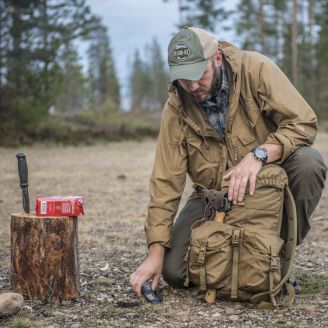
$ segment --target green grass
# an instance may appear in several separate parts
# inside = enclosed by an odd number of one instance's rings
[[[28,328],[32,327],[31,324],[31,322],[27,319],[19,318],[15,318],[12,323],[11,328]]]
[[[307,273],[301,273],[297,275],[296,274],[296,279],[300,285],[302,289],[302,294],[323,294],[328,296],[328,277]]]

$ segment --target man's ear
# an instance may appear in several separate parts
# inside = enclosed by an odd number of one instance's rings
[[[214,54],[215,58],[214,56],[215,60],[215,63],[220,67],[222,63],[222,53],[219,49],[215,55]]]

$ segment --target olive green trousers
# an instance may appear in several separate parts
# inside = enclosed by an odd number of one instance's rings
[[[316,149],[307,146],[299,148],[282,164],[288,175],[290,189],[294,197],[297,213],[298,224],[297,231],[297,243],[300,244],[310,229],[309,219],[320,199],[325,183],[327,168],[321,155]],[[170,285],[176,287],[182,287],[186,276],[186,263],[184,259],[189,244],[191,233],[191,227],[193,223],[202,217],[202,207],[200,198],[195,198],[188,201],[176,219],[172,231],[172,248],[166,250],[163,269],[163,279]],[[283,220],[283,225],[281,234],[284,239],[287,235],[286,225]]]

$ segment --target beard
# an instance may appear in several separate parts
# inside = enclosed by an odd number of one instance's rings
[[[195,102],[200,103],[208,100],[212,98],[219,90],[221,83],[221,74],[222,76],[221,69],[221,65],[220,67],[216,67],[212,61],[213,73],[213,79],[211,85],[209,89],[202,87],[200,87],[193,92],[192,91],[191,96]]]

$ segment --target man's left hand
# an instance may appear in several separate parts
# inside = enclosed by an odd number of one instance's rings
[[[222,178],[225,180],[230,180],[229,184],[228,199],[233,202],[233,204],[243,201],[247,185],[249,182],[249,194],[253,195],[255,190],[256,178],[263,165],[262,161],[255,159],[252,153],[249,153],[230,171]]]

